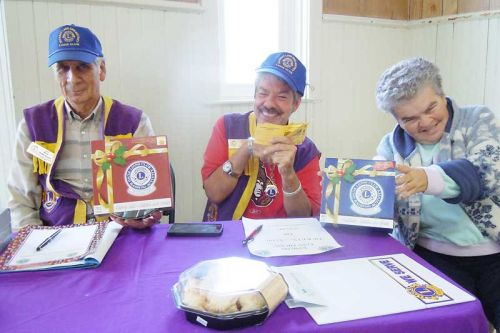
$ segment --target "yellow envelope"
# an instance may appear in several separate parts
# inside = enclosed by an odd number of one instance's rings
[[[270,145],[271,140],[275,137],[281,137],[283,136],[290,137],[295,145],[299,145],[304,141],[307,127],[307,123],[300,123],[284,125],[278,125],[267,123],[262,124],[258,124],[255,131],[254,135],[254,139],[256,144],[266,145]]]

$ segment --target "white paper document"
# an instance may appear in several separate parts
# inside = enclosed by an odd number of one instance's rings
[[[311,218],[279,219],[250,219],[243,217],[242,219],[246,238],[262,224],[262,230],[247,245],[252,254],[263,257],[301,255],[316,254],[332,250],[341,247],[335,240],[321,225],[317,219]]]
[[[289,307],[304,307],[310,314],[317,324],[326,324],[417,310],[471,301],[475,298],[403,254],[392,255],[300,265],[279,267],[272,268],[283,275],[289,287],[289,293],[292,298],[286,301]]]

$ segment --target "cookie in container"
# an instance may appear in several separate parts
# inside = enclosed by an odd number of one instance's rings
[[[273,272],[265,263],[259,261],[234,257],[220,259],[203,261],[181,273],[179,280],[172,288],[177,307],[185,312],[188,321],[207,327],[222,330],[261,324],[277,307],[285,298],[288,292],[288,287],[280,273]]]

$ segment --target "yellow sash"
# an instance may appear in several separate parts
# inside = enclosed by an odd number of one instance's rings
[[[247,207],[253,193],[255,186],[258,173],[259,165],[259,160],[256,156],[251,156],[248,161],[245,171],[245,175],[248,175],[249,177],[247,184],[241,197],[237,205],[233,214],[233,220],[240,220]],[[256,125],[256,121],[254,112],[249,114],[249,127],[250,135],[253,136],[255,132]],[[235,152],[230,152],[230,156]]]

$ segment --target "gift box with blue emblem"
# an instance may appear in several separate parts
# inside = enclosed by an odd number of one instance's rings
[[[357,159],[333,158],[327,158],[323,172],[322,186],[323,186],[320,220],[322,222],[393,229],[395,192],[395,163],[391,161],[381,161]]]
[[[168,208],[173,206],[172,189],[166,136],[149,137],[116,138],[91,142],[92,156],[94,214],[98,215],[111,213],[126,218],[142,218],[145,212],[160,208]]]

